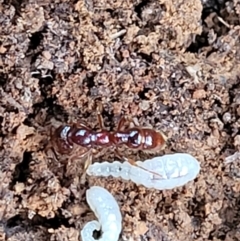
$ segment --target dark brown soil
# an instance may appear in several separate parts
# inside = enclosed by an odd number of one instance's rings
[[[171,0],[141,0],[115,1],[101,0],[71,1],[67,0],[33,1],[0,0],[0,142],[1,146],[0,175],[0,240],[19,241],[37,240],[41,241],[80,240],[79,233],[85,223],[95,217],[86,203],[85,192],[90,186],[99,185],[109,190],[119,203],[123,217],[123,229],[120,240],[153,241],[223,240],[232,241],[240,240],[240,176],[239,159],[227,165],[223,163],[225,158],[232,155],[240,150],[240,4],[238,0],[229,1]],[[46,151],[51,127],[79,120],[83,121],[93,128],[97,128],[96,105],[100,102],[104,105],[103,115],[105,126],[110,130],[115,129],[121,116],[125,115],[133,116],[142,126],[151,126],[165,133],[168,138],[166,147],[161,153],[187,152],[196,157],[201,163],[201,171],[196,179],[183,187],[168,191],[154,191],[119,179],[86,177],[86,182],[82,185],[79,180],[85,160],[69,161],[65,155],[65,162],[57,162],[50,151]],[[146,155],[123,150],[124,155],[144,160]],[[100,160],[114,160],[110,149]]]

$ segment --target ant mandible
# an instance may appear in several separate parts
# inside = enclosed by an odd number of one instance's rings
[[[51,143],[55,151],[56,151],[60,154],[70,154],[73,150],[75,145],[77,145],[86,148],[87,150],[79,156],[75,155],[74,157],[79,158],[87,156],[87,159],[84,166],[85,171],[92,162],[92,150],[97,147],[106,148],[110,147],[114,149],[116,157],[123,160],[128,162],[154,174],[160,176],[160,175],[146,169],[137,165],[134,161],[122,156],[119,152],[117,148],[123,145],[133,150],[140,150],[149,153],[156,153],[160,151],[165,145],[166,139],[165,135],[159,131],[149,128],[141,127],[136,124],[136,122],[131,119],[127,119],[124,117],[121,118],[118,124],[117,130],[110,132],[104,127],[102,115],[100,113],[102,109],[102,105],[98,105],[97,114],[100,130],[98,131],[93,130],[81,122],[71,125],[62,125],[58,127],[55,131],[51,133]],[[131,121],[134,125],[134,127],[130,127]]]

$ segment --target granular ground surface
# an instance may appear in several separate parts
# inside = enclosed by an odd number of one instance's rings
[[[92,0],[41,0],[32,1],[0,0],[0,178],[0,240],[15,241],[74,241],[81,240],[80,231],[87,222],[96,218],[86,203],[85,192],[90,187],[96,184],[105,188],[117,199],[123,216],[123,229],[119,240],[148,241],[185,241],[220,240],[235,241],[240,240],[240,162],[238,153],[240,149],[240,3],[236,0],[227,1],[221,0],[130,0],[126,1]],[[158,191],[116,178],[98,178],[89,176],[82,182],[80,178],[83,172],[85,158],[71,159],[68,154],[57,158],[49,146],[51,130],[62,124],[82,121],[95,130],[99,128],[96,109],[100,102],[103,107],[102,116],[107,129],[111,131],[116,129],[121,116],[133,117],[142,126],[147,126],[162,131],[168,138],[165,148],[158,155],[169,153],[184,152],[193,155],[201,164],[201,171],[195,180],[180,188],[166,191]],[[146,155],[143,151],[134,152],[124,147],[120,151],[125,157],[140,161],[157,155]],[[114,154],[110,147],[102,156],[96,152],[92,161],[114,161]],[[228,165],[224,162],[229,156],[232,161]]]

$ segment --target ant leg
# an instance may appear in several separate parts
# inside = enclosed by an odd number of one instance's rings
[[[134,118],[128,116],[127,119],[127,121],[129,122],[129,126],[131,122],[134,126],[139,127],[141,127],[139,125]]]
[[[83,173],[80,176],[81,183],[84,183],[86,176],[86,171],[89,166],[90,164],[91,166],[92,160],[92,151],[93,150],[89,149],[79,155],[77,153],[79,153],[79,148],[76,154],[75,152],[75,154],[70,156],[69,158],[69,162],[70,160],[71,162],[75,160],[76,159],[84,159],[85,163],[84,161]],[[86,157],[86,162],[85,160]]]
[[[92,152],[91,148],[88,152],[87,154],[86,152],[87,158],[87,159],[84,165],[84,173],[85,173],[87,169],[92,163]]]
[[[129,128],[131,123],[132,123],[136,126],[138,126],[135,122],[131,117],[121,117],[121,118],[118,124],[117,131],[123,131],[127,128]]]
[[[126,161],[132,165],[144,170],[145,171],[146,171],[156,176],[161,177],[158,179],[162,179],[162,176],[158,173],[154,172],[143,167],[138,165],[133,159],[131,159],[121,156],[121,155],[118,150],[119,149],[115,149],[115,151],[116,157],[117,157],[121,160],[122,160]]]
[[[105,128],[102,115],[101,115],[103,108],[102,104],[98,103],[97,109],[97,113],[98,121],[100,128],[100,130],[104,130]]]
[[[44,146],[44,151],[46,154],[50,154],[50,159],[51,157],[53,160],[58,162],[58,156],[54,146],[55,141],[54,136],[54,130],[55,130],[53,126],[51,126],[50,129],[50,138],[47,143],[45,147]],[[50,153],[49,152],[50,149]]]
[[[97,115],[98,121],[100,128],[100,130],[104,130],[105,129],[103,119],[101,114],[102,110],[103,109],[102,104],[98,103],[96,110],[97,108]],[[87,129],[91,129],[90,128],[87,124],[88,123],[81,121],[83,120],[79,121],[79,119],[77,122],[71,123],[71,125],[75,125],[77,128],[81,128],[82,127]]]
[[[130,163],[132,165],[144,170],[145,171],[146,171],[154,175],[154,176],[158,176],[159,178],[157,179],[162,179],[162,175],[160,175],[160,174],[153,171],[147,169],[143,167],[138,165],[133,159],[127,159],[126,157],[126,161]]]
[[[83,158],[87,156],[91,153],[91,149],[89,149],[79,155],[78,156],[79,150],[78,148],[78,150],[75,154],[70,156],[69,159],[71,161],[75,160],[73,159],[78,159]],[[85,170],[85,165],[84,168]]]
[[[83,121],[79,121],[79,119],[76,123],[72,123],[72,126],[76,126],[78,128],[82,128],[89,129],[89,125],[88,127],[87,124],[86,125]]]
[[[86,153],[85,153],[87,156],[87,158],[84,164],[84,167],[83,172],[80,179],[80,183],[83,184],[85,182],[86,176],[86,172],[88,168],[92,163],[92,151],[91,149]]]
[[[124,126],[126,129],[126,127],[128,128],[132,122],[134,125],[135,126],[139,126],[133,118],[129,117],[122,117],[119,122],[118,125],[117,130],[120,131],[124,130]]]
[[[119,122],[117,127],[117,131],[119,131],[123,130],[123,128],[126,124],[128,122],[125,117],[122,117]]]

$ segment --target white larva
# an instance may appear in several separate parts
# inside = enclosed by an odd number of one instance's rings
[[[118,205],[116,201],[112,195],[105,189],[101,187],[97,186],[92,186],[86,193],[86,198],[89,205],[92,210],[95,214],[99,221],[92,221],[87,223],[81,231],[81,235],[82,241],[97,241],[93,237],[93,231],[95,230],[99,231],[101,229],[102,234],[98,241],[117,241],[119,237],[120,233],[122,229],[122,216]]]
[[[148,188],[154,188],[158,190],[172,189],[181,186],[194,179],[198,174],[200,170],[200,165],[198,161],[192,156],[188,154],[182,153],[177,153],[175,154],[171,154],[160,156],[150,159],[143,161],[145,162],[138,161],[136,165],[144,167],[144,168],[160,175],[161,176],[155,175],[140,168],[132,165],[127,162],[121,163],[117,161],[111,163],[107,162],[99,163],[95,163],[89,166],[87,170],[87,174],[93,176],[106,176],[120,177],[126,180],[130,180],[139,185],[139,184],[143,185]]]

